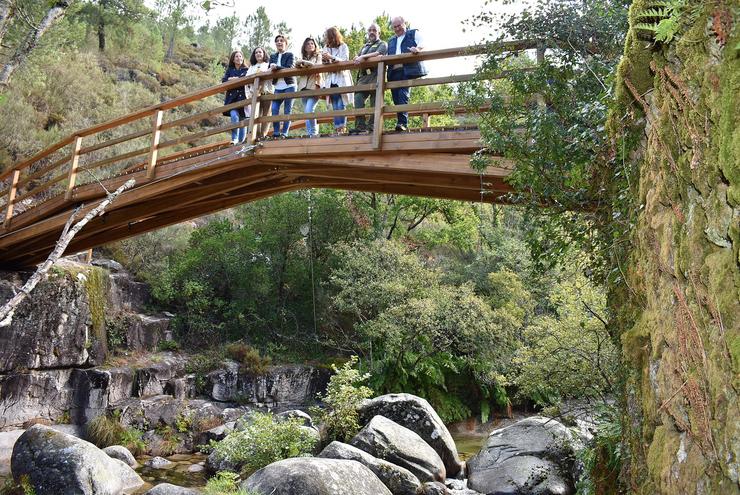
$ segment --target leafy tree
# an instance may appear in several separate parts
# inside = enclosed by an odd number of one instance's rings
[[[244,22],[244,31],[247,36],[246,41],[245,52],[249,52],[257,47],[262,47],[270,51],[274,45],[273,40],[277,34],[282,34],[290,39],[291,29],[284,21],[273,23],[268,16],[264,7],[261,6],[256,9],[254,13],[249,15]]]
[[[89,24],[95,26],[98,42],[98,47],[101,52],[106,50],[106,28],[114,28],[129,27],[139,21],[150,12],[146,7],[142,0],[92,0],[85,3],[80,12],[86,19]]]
[[[187,9],[194,5],[195,0],[156,0],[156,6],[166,27],[167,35],[167,49],[165,55],[165,60],[171,60],[174,54],[176,36],[181,28],[188,22]]]

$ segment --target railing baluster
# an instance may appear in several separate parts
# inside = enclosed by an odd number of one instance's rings
[[[164,110],[158,109],[155,113],[153,119],[152,140],[149,155],[149,160],[147,166],[147,179],[154,179],[156,172],[156,164],[158,156],[158,151],[161,135],[161,130],[163,119]]]
[[[252,97],[250,106],[251,112],[249,119],[247,129],[246,142],[247,146],[252,144],[257,140],[256,131],[257,131],[255,123],[257,117],[260,113],[261,109],[260,94],[260,89],[261,85],[259,77],[256,77],[253,83],[252,92]]]
[[[3,226],[7,229],[9,226],[13,213],[14,202],[17,190],[17,185],[19,181],[20,174],[20,170],[17,169],[13,171],[10,184],[10,188],[8,194],[5,217]]]
[[[74,187],[75,187],[77,174],[79,163],[80,151],[82,143],[82,136],[75,136],[74,148],[72,156],[68,179],[68,183],[67,190],[65,196],[65,200],[71,200]]]
[[[430,117],[429,113],[423,113],[422,116],[422,128],[425,129],[429,129],[430,127]]]
[[[382,144],[382,138],[384,122],[383,117],[384,96],[385,78],[385,63],[381,60],[378,64],[377,82],[374,111],[373,134],[372,143],[373,149],[380,149]]]

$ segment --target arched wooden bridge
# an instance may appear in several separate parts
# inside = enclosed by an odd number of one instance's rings
[[[198,91],[81,131],[0,174],[0,210],[6,212],[0,232],[0,266],[9,267],[28,266],[45,258],[53,248],[72,212],[79,207],[78,217],[127,180],[133,178],[136,186],[122,194],[103,215],[90,222],[75,238],[67,250],[72,253],[286,191],[308,188],[327,188],[402,194],[474,201],[503,202],[510,189],[504,180],[511,170],[504,162],[481,175],[469,167],[470,155],[481,148],[479,131],[475,125],[447,128],[430,127],[430,115],[470,113],[462,103],[442,102],[396,106],[384,104],[384,92],[394,87],[440,85],[474,80],[473,74],[389,82],[378,76],[377,83],[294,93],[295,98],[361,91],[376,92],[375,107],[309,114],[293,113],[289,119],[297,123],[312,115],[324,122],[335,116],[373,115],[376,123],[374,134],[355,136],[323,136],[312,140],[298,135],[290,139],[256,142],[258,127],[286,117],[261,117],[254,111],[251,118],[237,124],[220,125],[214,118],[244,102],[221,106],[220,97],[226,90],[245,84],[260,87],[259,74]],[[386,66],[412,60],[452,59],[482,52],[482,47],[467,47],[381,57],[358,67],[378,66],[381,76]],[[397,110],[420,116],[421,127],[403,133],[382,132],[383,118],[394,117]],[[225,133],[238,126],[247,126],[247,143],[235,146],[222,140]],[[516,51],[536,48],[534,41],[500,43],[499,50]],[[280,77],[327,71],[325,67],[283,70]],[[253,108],[277,98],[254,91]],[[359,66],[350,62],[331,65],[333,70],[355,69]]]

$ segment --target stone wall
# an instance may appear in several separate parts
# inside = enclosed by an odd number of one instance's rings
[[[624,266],[625,283],[612,292],[611,306],[618,317],[624,356],[627,366],[625,434],[629,459],[622,477],[630,492],[649,494],[726,494],[739,493],[740,463],[740,414],[738,395],[740,388],[740,153],[740,60],[738,53],[737,2],[716,2],[688,2],[679,15],[682,28],[677,38],[665,44],[645,39],[649,33],[631,28],[617,82],[619,131],[636,133],[638,145],[633,148],[632,159],[641,169],[631,250]],[[637,15],[649,7],[650,1],[638,0],[631,7],[631,25],[639,23]]]

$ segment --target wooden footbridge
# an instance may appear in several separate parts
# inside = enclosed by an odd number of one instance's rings
[[[226,126],[219,122],[221,113],[245,104],[220,105],[220,97],[226,90],[247,84],[259,89],[265,77],[263,73],[198,91],[80,131],[16,165],[0,175],[0,210],[5,212],[0,234],[0,266],[10,268],[35,264],[49,255],[71,213],[77,209],[78,218],[127,180],[134,178],[135,186],[120,195],[104,214],[90,222],[75,238],[66,252],[77,252],[244,203],[288,191],[310,188],[330,188],[475,201],[502,202],[510,189],[504,180],[511,170],[503,164],[479,174],[468,166],[471,154],[481,149],[480,134],[475,124],[454,128],[430,127],[430,115],[470,113],[470,109],[458,102],[441,102],[393,106],[384,103],[384,92],[390,88],[440,85],[475,80],[474,74],[386,82],[381,75],[375,83],[286,94],[280,97],[322,96],[361,91],[376,93],[375,107],[309,114],[295,113],[288,118],[298,123],[311,116],[327,122],[334,116],[374,116],[376,129],[371,135],[306,137],[261,141],[257,139],[259,127],[287,117],[261,116],[256,110],[248,120]],[[382,76],[387,66],[413,60],[453,59],[482,52],[482,47],[466,47],[383,57],[358,67],[376,66]],[[383,120],[392,117],[400,110],[421,117],[421,127],[407,132],[383,132]],[[247,126],[247,143],[235,145],[223,140],[224,134],[238,126]],[[500,50],[516,51],[537,48],[533,42],[501,43]],[[276,96],[253,91],[252,108],[270,104]],[[320,68],[280,70],[280,77],[327,71]],[[332,70],[355,69],[359,66],[351,62],[332,64]]]

